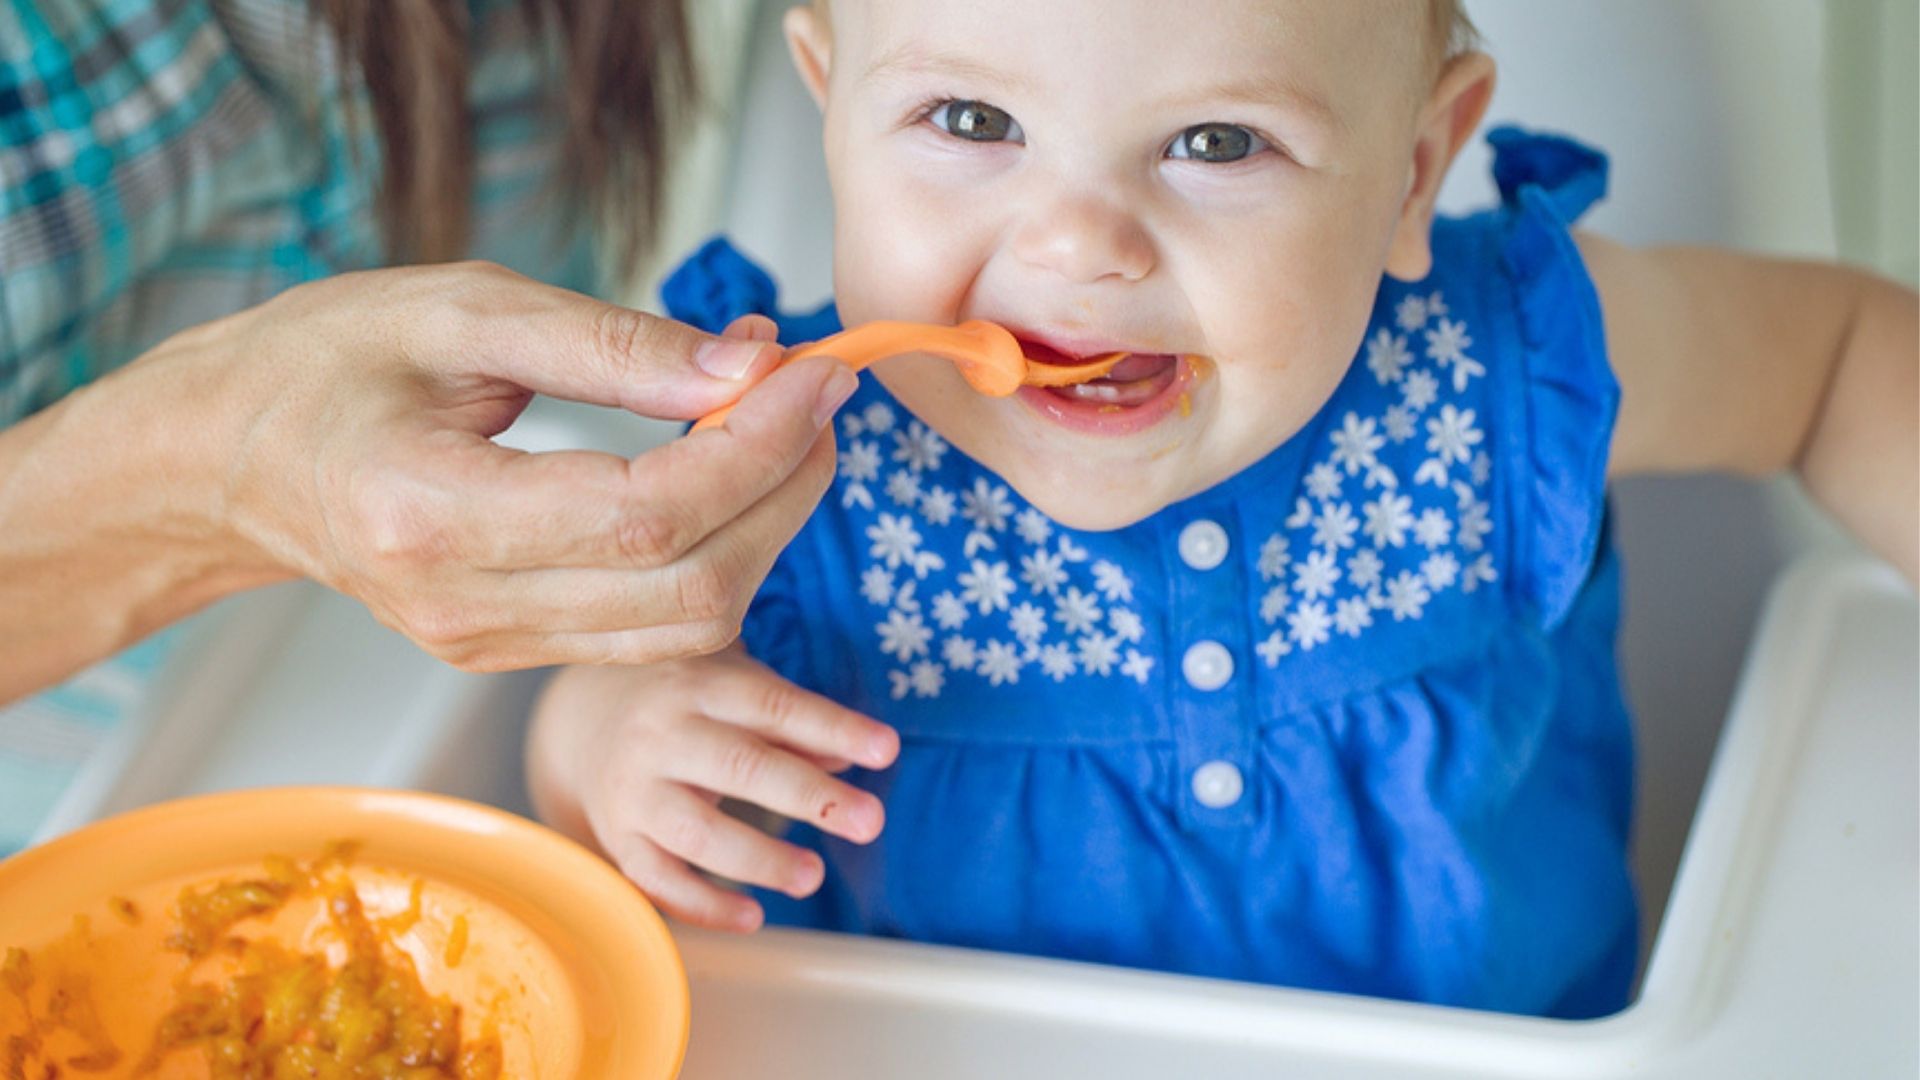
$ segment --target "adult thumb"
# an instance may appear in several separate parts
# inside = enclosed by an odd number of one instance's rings
[[[694,419],[734,401],[778,366],[784,352],[777,343],[739,335],[715,336],[679,322],[519,278],[517,294],[483,309],[490,325],[482,336],[485,373],[552,397],[617,407],[656,419]]]

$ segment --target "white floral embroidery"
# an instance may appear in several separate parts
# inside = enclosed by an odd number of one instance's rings
[[[982,615],[1006,609],[1015,586],[1008,573],[1007,565],[1003,562],[988,563],[979,559],[973,559],[970,571],[961,573],[957,581],[962,586],[961,599],[969,604],[977,606]]]
[[[894,575],[883,567],[871,566],[862,573],[861,594],[868,602],[877,606],[886,606],[891,603],[894,591]]]
[[[1081,668],[1089,674],[1109,675],[1120,660],[1119,640],[1115,637],[1089,632],[1078,639],[1078,661]]]
[[[1107,560],[1097,560],[1092,567],[1097,590],[1108,601],[1114,603],[1132,602],[1132,582],[1119,566]]]
[[[872,542],[868,552],[870,556],[884,561],[888,569],[894,569],[904,564],[911,564],[917,555],[922,539],[909,518],[881,512],[878,523],[866,528],[866,536]]]
[[[1277,534],[1272,536],[1263,544],[1258,561],[1258,571],[1263,580],[1272,580],[1284,574],[1290,561],[1288,538]]]
[[[969,617],[966,605],[951,592],[942,592],[934,598],[932,613],[935,621],[941,628],[951,630],[963,626]]]
[[[1361,420],[1353,411],[1346,414],[1341,430],[1333,434],[1332,439],[1335,448],[1331,463],[1344,467],[1347,474],[1351,475],[1373,467],[1378,463],[1376,452],[1386,444],[1386,437],[1375,434],[1375,422],[1371,419]]]
[[[1444,367],[1457,361],[1474,342],[1468,334],[1464,322],[1451,321],[1443,317],[1437,321],[1433,329],[1425,331],[1426,348],[1429,357],[1437,364]]]
[[[1376,328],[1364,347],[1363,360],[1381,391],[1376,413],[1347,409],[1304,467],[1301,495],[1279,529],[1262,542],[1257,567],[1267,587],[1260,599],[1257,613],[1270,630],[1254,649],[1265,665],[1276,668],[1284,657],[1328,645],[1334,634],[1357,640],[1386,621],[1421,620],[1435,597],[1452,589],[1470,593],[1498,579],[1491,554],[1482,550],[1493,527],[1488,489],[1494,469],[1476,407],[1456,398],[1487,371],[1469,352],[1475,342],[1465,321],[1453,319],[1442,294],[1403,296],[1392,308],[1393,328]],[[1410,338],[1424,342],[1424,354],[1416,355],[1408,345]],[[1345,479],[1361,476],[1364,496]],[[1407,445],[1419,439],[1424,455]]]
[[[1055,617],[1065,631],[1072,634],[1083,634],[1093,629],[1102,620],[1102,612],[1096,596],[1083,593],[1078,587],[1069,587],[1065,592],[1057,597],[1055,603]]]
[[[1422,563],[1421,571],[1431,589],[1438,591],[1451,587],[1458,579],[1460,571],[1459,561],[1449,552],[1440,552],[1431,556]]]
[[[1422,368],[1411,373],[1402,382],[1403,401],[1406,407],[1416,412],[1423,411],[1437,400],[1438,390],[1438,383],[1434,376]]]
[[[1052,594],[1070,578],[1060,556],[1042,549],[1021,557],[1021,578],[1035,594]]]
[[[1438,417],[1427,422],[1429,437],[1425,448],[1445,461],[1466,464],[1471,460],[1471,449],[1483,440],[1483,433],[1474,427],[1475,411],[1471,409],[1461,410],[1450,404],[1442,406]]]
[[[1304,650],[1309,650],[1330,640],[1328,632],[1334,622],[1321,601],[1302,602],[1287,618],[1289,637]]]
[[[861,596],[884,614],[873,626],[877,651],[890,661],[885,691],[895,698],[937,698],[957,690],[957,682],[978,678],[986,686],[1015,686],[1029,665],[1056,682],[1081,677],[1152,681],[1157,663],[1144,618],[1130,606],[1138,594],[1134,573],[1113,558],[1102,558],[989,476],[945,471],[950,445],[919,421],[877,401],[839,421],[845,436],[839,462],[840,504],[856,512],[852,523],[866,542],[859,576]],[[960,551],[956,572],[948,572],[948,552]],[[888,500],[884,511],[873,506],[875,494]]]
[[[1036,643],[1045,635],[1047,628],[1047,616],[1043,610],[1029,602],[1023,602],[1010,611],[1008,624],[1014,636],[1024,644],[1031,645]]]
[[[987,643],[978,660],[977,673],[986,678],[994,686],[1017,682],[1023,664],[1018,651],[1009,643],[998,640],[992,640]]]
[[[1396,309],[1396,321],[1402,330],[1410,332],[1420,329],[1427,319],[1429,310],[1423,298],[1410,295],[1401,300]]]
[[[881,466],[881,461],[878,449],[871,441],[857,439],[839,454],[839,471],[842,478],[854,483],[865,484],[877,479]]]
[[[1348,562],[1347,569],[1348,579],[1356,588],[1369,589],[1379,584],[1384,565],[1377,550],[1369,548],[1359,550]]]
[[[1447,544],[1452,537],[1453,524],[1444,511],[1437,507],[1430,507],[1423,511],[1414,526],[1414,539],[1424,548],[1432,549]]]
[[[933,630],[925,626],[920,616],[916,614],[910,615],[897,609],[890,612],[886,621],[875,626],[881,640],[881,651],[904,663],[916,657],[927,653],[927,644],[933,636]]]
[[[890,475],[885,486],[885,490],[890,500],[896,504],[910,507],[918,503],[922,496],[917,476],[910,472],[896,471]]]
[[[899,587],[895,594],[893,602],[894,606],[904,613],[916,614],[921,611],[921,606],[915,595],[918,583],[912,582],[906,582]]]
[[[1331,596],[1341,575],[1332,553],[1324,551],[1314,551],[1294,567],[1295,580],[1293,589],[1307,599]]]
[[[1262,620],[1268,623],[1275,622],[1284,614],[1292,602],[1290,591],[1284,584],[1279,584],[1267,591],[1262,599],[1259,613]]]
[[[1028,507],[1017,515],[1014,528],[1018,536],[1028,544],[1037,545],[1045,544],[1052,534],[1053,527],[1050,521],[1034,507]]]
[[[1294,512],[1284,520],[1283,525],[1289,529],[1299,529],[1304,527],[1311,521],[1314,514],[1314,509],[1310,501],[1306,497],[1297,498]]]
[[[1490,554],[1481,554],[1463,569],[1461,585],[1464,592],[1473,593],[1480,584],[1490,584],[1498,579]]]
[[[957,670],[970,670],[977,664],[979,655],[975,642],[970,638],[954,635],[949,637],[943,642],[942,657],[946,664]]]
[[[1455,393],[1462,393],[1466,390],[1469,378],[1486,375],[1486,368],[1477,361],[1467,356],[1465,350],[1473,344],[1464,323],[1441,318],[1434,329],[1426,333],[1427,353],[1438,367],[1451,370]]]
[[[1425,580],[1411,571],[1403,571],[1386,585],[1386,605],[1396,621],[1418,618],[1431,598]]]
[[[1276,630],[1256,646],[1256,652],[1269,668],[1275,667],[1281,658],[1292,653],[1292,647],[1282,632]]]
[[[1043,672],[1057,682],[1063,681],[1075,673],[1077,666],[1071,647],[1063,643],[1053,643],[1041,647],[1038,661]]]
[[[1414,481],[1416,485],[1428,485],[1444,488],[1449,485],[1448,467],[1445,460],[1437,457],[1425,459],[1416,470]]]
[[[972,523],[980,532],[997,532],[1006,530],[1012,509],[1009,491],[1004,485],[992,484],[983,477],[975,479],[972,489],[961,496],[962,506],[960,513],[963,518]]]
[[[1373,623],[1371,611],[1372,606],[1366,598],[1361,596],[1355,596],[1342,599],[1338,602],[1334,616],[1334,626],[1341,633],[1349,637],[1358,637],[1362,631],[1370,627]]]
[[[915,663],[911,669],[910,684],[915,696],[923,698],[937,698],[945,684],[944,669],[938,664],[931,661],[924,660]]]
[[[1376,547],[1399,547],[1404,545],[1406,530],[1412,526],[1411,497],[1388,492],[1363,507],[1366,520],[1365,531]]]
[[[956,505],[954,494],[942,487],[937,485],[927,491],[921,502],[921,512],[928,524],[935,526],[944,526],[950,523],[955,513]]]
[[[905,464],[911,473],[916,474],[937,469],[949,445],[939,436],[916,419],[910,421],[906,429],[894,433],[895,447],[891,459]]]
[[[1399,380],[1405,368],[1411,363],[1413,358],[1405,338],[1382,327],[1368,343],[1366,363],[1381,385],[1386,385]]]
[[[1396,445],[1407,441],[1415,436],[1417,430],[1414,410],[1406,404],[1396,404],[1387,409],[1383,417],[1383,428],[1390,441]]]
[[[1304,483],[1310,496],[1319,500],[1326,501],[1338,498],[1341,492],[1343,481],[1341,472],[1328,462],[1320,462],[1309,471]]]
[[[1360,524],[1353,516],[1350,506],[1343,502],[1327,504],[1313,522],[1312,542],[1315,546],[1336,550],[1354,546],[1354,535]]]

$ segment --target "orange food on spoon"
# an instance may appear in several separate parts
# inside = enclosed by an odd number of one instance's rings
[[[953,327],[893,321],[872,322],[790,350],[780,363],[784,364],[817,355],[832,355],[857,372],[877,361],[896,355],[921,352],[948,358],[973,389],[991,396],[1009,396],[1023,386],[1056,387],[1085,382],[1107,375],[1128,353],[1110,353],[1073,365],[1030,361],[1013,333],[993,322],[974,320]],[[693,431],[720,425],[734,406],[727,405],[695,422]]]

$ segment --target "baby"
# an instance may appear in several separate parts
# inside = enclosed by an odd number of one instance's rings
[[[1916,561],[1915,295],[1848,270],[1695,250],[1632,251],[1570,228],[1605,188],[1605,157],[1574,142],[1504,129],[1492,133],[1501,205],[1471,218],[1434,220],[1442,176],[1487,109],[1495,69],[1449,0],[841,0],[789,12],[787,34],[801,77],[822,106],[837,215],[835,309],[776,322],[771,281],[722,243],[703,250],[667,287],[668,306],[690,322],[795,343],[875,319],[1001,322],[1041,361],[1130,354],[1096,382],[990,399],[926,354],[881,363],[837,419],[839,475],[821,507],[771,571],[732,651],[642,670],[582,669],[557,677],[541,705],[530,750],[535,801],[552,822],[596,844],[673,916],[733,930],[782,923],[1567,1018],[1619,1010],[1634,972],[1638,927],[1627,858],[1633,750],[1615,657],[1620,578],[1605,522],[1608,479],[1650,469],[1796,470],[1837,517],[1912,578]],[[719,809],[726,797],[803,823],[775,839]],[[693,868],[758,887],[757,900],[722,887]]]

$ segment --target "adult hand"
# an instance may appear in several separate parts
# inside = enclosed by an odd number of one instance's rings
[[[770,321],[750,317],[721,338],[535,282],[487,264],[463,264],[354,273],[293,289],[256,308],[177,334],[126,368],[0,435],[0,607],[23,616],[0,621],[14,664],[0,666],[0,697],[41,684],[235,588],[300,574],[352,596],[433,654],[467,669],[491,670],[574,662],[642,662],[718,649],[732,640],[757,584],[829,485],[834,459],[830,417],[856,385],[850,371],[828,360],[778,368]],[[728,422],[631,459],[593,452],[522,453],[492,443],[537,392],[662,418],[690,419],[739,398]]]

